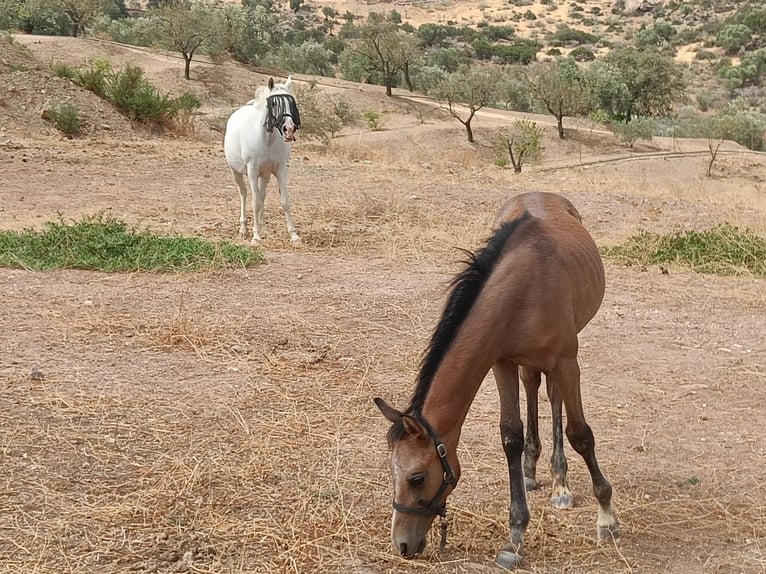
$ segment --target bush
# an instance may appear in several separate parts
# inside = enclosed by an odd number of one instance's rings
[[[55,105],[43,111],[42,116],[45,119],[52,122],[58,130],[68,136],[74,136],[79,134],[82,126],[82,119],[80,114],[75,107],[67,103]]]
[[[75,69],[68,65],[64,63],[53,63],[51,67],[53,74],[57,77],[63,78],[71,81],[75,80],[77,73]]]
[[[90,68],[81,68],[76,71],[74,82],[77,84],[103,98],[107,99],[107,88],[108,78],[112,71],[111,63],[107,59],[98,58],[91,62]]]
[[[593,51],[589,48],[582,46],[578,46],[572,50],[568,55],[579,62],[593,61],[596,57]]]
[[[653,119],[645,117],[636,117],[627,122],[613,122],[612,127],[613,133],[624,143],[632,149],[638,139],[647,140],[651,140],[654,133],[655,123]]]
[[[143,70],[139,67],[128,65],[117,71],[113,70],[110,61],[103,59],[97,59],[92,62],[89,68],[75,70],[73,81],[88,90],[113,103],[119,111],[132,120],[164,127],[169,127],[180,111],[189,114],[202,106],[199,97],[188,91],[175,99],[166,94],[163,94],[145,78]],[[185,119],[184,124],[189,124],[188,118]]]
[[[369,128],[374,131],[380,131],[382,128],[381,118],[381,114],[374,110],[366,110],[363,114]]]

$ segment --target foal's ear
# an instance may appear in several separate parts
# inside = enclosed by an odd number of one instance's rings
[[[272,90],[274,87],[274,81],[273,77],[270,77],[267,84],[269,89]]]
[[[385,418],[394,424],[399,423],[402,419],[402,413],[392,407],[385,402],[382,398],[377,397],[372,400],[376,405]]]
[[[411,416],[407,415],[402,415],[402,423],[404,427],[407,434],[412,435],[423,438],[428,438],[428,432],[417,419]]]

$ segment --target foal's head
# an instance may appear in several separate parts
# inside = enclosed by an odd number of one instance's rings
[[[395,551],[407,558],[411,558],[425,549],[428,529],[436,516],[444,516],[446,509],[446,499],[457,483],[460,472],[459,464],[456,459],[448,461],[446,447],[427,422],[420,416],[399,412],[380,398],[375,398],[375,403],[383,414],[393,425],[388,435],[391,452],[390,465],[394,488],[393,505],[394,509],[391,531],[391,538]]]

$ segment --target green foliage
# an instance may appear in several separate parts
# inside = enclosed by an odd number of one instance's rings
[[[721,28],[716,37],[716,43],[725,50],[727,54],[733,55],[738,53],[750,40],[752,36],[752,30],[747,26],[743,24],[730,24]]]
[[[473,144],[474,140],[471,123],[477,111],[482,108],[496,102],[498,97],[498,89],[502,76],[495,68],[485,67],[473,67],[463,66],[456,72],[448,76],[433,88],[433,96],[446,104],[451,115],[463,124],[466,130],[468,142]],[[466,113],[460,108],[467,108]]]
[[[145,77],[142,68],[127,65],[122,69],[113,73],[109,78],[108,94],[109,98],[118,108],[121,112],[131,119],[146,123],[152,123],[166,126],[178,110],[176,103],[172,98],[165,94],[161,94],[157,88],[150,84]]]
[[[655,123],[653,119],[644,117],[635,117],[628,121],[616,121],[612,123],[612,130],[615,136],[619,138],[621,142],[626,144],[632,149],[638,139],[651,141],[654,133]]]
[[[608,81],[600,84],[601,91],[596,96],[598,106],[607,111],[617,119],[628,121],[635,116],[653,117],[667,115],[672,111],[676,96],[680,94],[684,86],[680,70],[670,58],[653,49],[638,49],[629,47],[621,50],[610,52],[603,60],[604,66],[598,69],[608,77]]]
[[[645,48],[649,47],[662,49],[670,45],[673,39],[678,33],[675,27],[663,20],[658,20],[650,27],[642,27],[636,34],[634,40],[636,47],[641,48]]]
[[[175,99],[166,94],[163,94],[146,79],[141,68],[129,65],[115,71],[108,60],[98,59],[91,63],[90,67],[76,70],[74,82],[104,98],[112,102],[120,112],[133,120],[168,127],[179,111],[190,112],[201,107],[201,102],[195,94],[187,92]]]
[[[533,98],[543,103],[547,111],[557,119],[557,126],[559,137],[564,140],[563,118],[583,115],[587,113],[590,100],[587,84],[576,62],[571,58],[563,58],[551,63],[542,63],[536,67],[525,77],[529,91]]]
[[[54,75],[57,77],[63,78],[72,81],[74,81],[77,75],[77,71],[72,67],[67,64],[63,63],[51,63],[51,69]]]
[[[69,136],[74,136],[79,134],[82,126],[82,117],[76,108],[68,103],[63,103],[51,107],[45,110],[43,115],[45,119],[49,119],[56,127],[61,132]]]
[[[178,0],[153,9],[150,14],[153,19],[155,31],[153,38],[153,45],[175,51],[183,56],[185,65],[184,70],[184,77],[190,80],[190,64],[196,52],[214,55],[222,53],[229,46],[228,23],[224,10],[208,5],[204,0]]]
[[[108,86],[108,82],[112,72],[111,64],[108,60],[101,58],[94,59],[88,68],[81,68],[77,69],[74,79],[75,83],[103,98],[107,98]]]
[[[363,116],[369,128],[374,131],[378,131],[382,129],[382,118],[380,113],[374,110],[366,110],[363,112]]]
[[[600,39],[597,36],[583,31],[572,28],[565,24],[558,27],[556,31],[548,36],[546,40],[551,46],[562,47],[569,45],[594,44]]]
[[[617,259],[627,264],[651,265],[672,264],[687,266],[698,272],[723,275],[753,275],[759,277],[766,277],[766,239],[747,229],[742,230],[727,223],[705,231],[688,231],[665,236],[645,231],[628,239],[623,245],[602,249],[605,256]]]
[[[579,62],[593,61],[596,57],[594,53],[590,48],[583,46],[579,46],[570,51],[569,56],[570,57]]]
[[[276,67],[297,73],[330,77],[334,77],[334,69],[330,62],[332,53],[314,40],[306,42],[299,46],[284,45],[263,59],[263,65]]]
[[[733,106],[729,106],[713,116],[707,115],[695,114],[679,117],[673,125],[673,133],[676,137],[697,138],[704,138],[712,140],[720,140],[729,139],[755,151],[766,151],[766,143],[763,139],[763,135],[766,130],[766,114],[748,110],[739,109]]]
[[[311,82],[307,88],[300,86],[295,97],[300,101],[301,117],[301,132],[304,137],[326,143],[339,132],[345,126],[353,124],[356,120],[357,114],[350,102],[342,96],[336,98],[322,97],[315,82]]]
[[[541,157],[543,149],[542,144],[543,132],[534,121],[522,120],[514,120],[509,134],[502,134],[495,145],[496,151],[500,153],[507,153],[516,174],[521,173],[524,164],[536,161]]]
[[[279,15],[273,13],[261,5],[241,8],[228,4],[224,9],[224,13],[229,24],[229,33],[231,41],[229,50],[234,58],[239,61],[258,65],[265,56],[278,48],[284,41],[284,36],[281,31]]]
[[[66,223],[61,219],[57,222],[47,222],[43,230],[0,231],[0,267],[20,267],[37,270],[64,269],[82,269],[115,272],[149,271],[178,272],[228,268],[250,267],[263,262],[260,251],[222,241],[215,243],[203,239],[158,235],[148,230],[129,229],[126,223],[103,214],[84,217],[80,220]]]
[[[539,49],[537,44],[530,42],[520,42],[510,45],[494,45],[492,51],[492,55],[497,62],[503,64],[520,64],[527,65],[536,60],[536,56]]]

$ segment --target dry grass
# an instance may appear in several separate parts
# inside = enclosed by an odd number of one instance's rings
[[[419,355],[406,338],[413,328],[423,336],[429,328],[407,308],[387,307],[385,296],[359,297],[368,308],[343,307],[331,296],[322,310],[308,317],[285,308],[262,316],[256,333],[249,330],[248,318],[225,317],[210,310],[208,302],[197,300],[199,286],[180,293],[177,306],[156,315],[136,313],[110,316],[107,309],[87,307],[74,325],[92,335],[119,340],[128,332],[160,360],[168,354],[233,375],[190,387],[164,384],[137,393],[97,390],[92,382],[70,378],[0,378],[4,407],[0,413],[3,495],[0,499],[0,560],[6,572],[490,572],[490,559],[508,534],[506,469],[494,436],[481,433],[480,417],[470,424],[462,450],[464,481],[451,503],[449,545],[444,555],[436,553],[436,532],[423,559],[411,562],[391,556],[388,542],[389,488],[385,463],[384,424],[371,412],[370,397],[394,388],[381,388],[380,378],[411,370]],[[644,572],[649,564],[667,561],[680,571],[698,564],[700,557],[692,553],[645,556],[655,543],[668,552],[667,539],[680,547],[694,537],[716,541],[705,560],[712,571],[758,572],[764,565],[765,504],[759,500],[756,474],[721,475],[713,462],[698,474],[670,484],[659,476],[630,473],[634,463],[601,449],[618,486],[617,495],[626,541],[596,546],[593,534],[595,507],[586,478],[573,461],[573,486],[578,494],[576,510],[561,513],[550,508],[545,491],[530,493],[531,512],[527,551],[530,572]],[[763,380],[764,368],[757,365],[740,374]],[[644,451],[655,447],[644,436],[639,444]],[[612,434],[601,423],[600,439]]]

